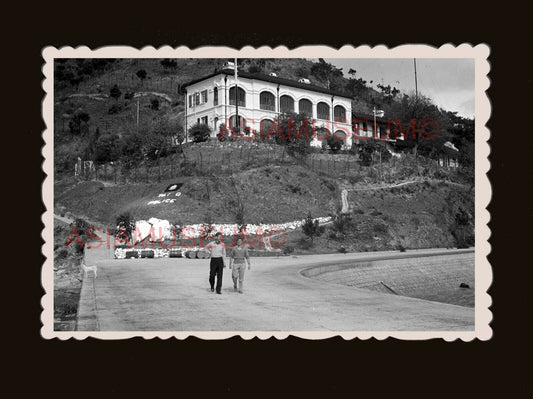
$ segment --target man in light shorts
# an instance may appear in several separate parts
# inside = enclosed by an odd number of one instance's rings
[[[249,255],[248,248],[243,246],[241,237],[238,237],[236,246],[230,251],[230,263],[229,268],[232,269],[232,276],[234,284],[234,291],[237,291],[242,294],[243,292],[243,284],[246,262],[248,265],[248,270],[250,270],[251,266]]]

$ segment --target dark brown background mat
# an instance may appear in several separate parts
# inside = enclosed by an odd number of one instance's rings
[[[384,5],[373,4],[344,13],[347,20],[271,7],[265,22],[255,22],[251,3],[232,25],[228,19],[233,12],[231,4],[227,3],[191,13],[168,10],[161,4],[126,5],[145,14],[140,21],[122,12],[126,7],[92,9],[95,5],[68,6],[62,13],[31,11],[39,20],[20,19],[24,22],[6,36],[3,64],[9,70],[3,75],[10,88],[4,94],[8,100],[7,125],[2,133],[14,140],[4,145],[13,198],[17,204],[16,214],[6,208],[5,213],[16,217],[9,226],[11,260],[4,262],[5,313],[3,329],[12,354],[4,359],[13,391],[22,394],[36,388],[39,395],[116,394],[126,392],[159,396],[199,395],[204,389],[217,393],[245,393],[247,397],[267,393],[282,396],[307,393],[387,396],[405,393],[433,396],[438,393],[461,396],[491,392],[494,385],[519,378],[521,371],[513,368],[530,342],[524,323],[531,312],[520,309],[528,301],[529,291],[519,285],[531,262],[521,258],[527,234],[519,228],[531,225],[531,199],[525,188],[531,184],[531,159],[523,151],[531,151],[527,103],[518,97],[531,94],[531,75],[519,72],[525,67],[524,30],[507,39],[500,36],[503,14],[488,20],[484,10],[468,11],[448,4],[437,4],[438,12],[422,9],[416,14],[405,3],[404,14],[383,10]],[[84,340],[45,340],[40,336],[42,243],[40,218],[45,206],[40,200],[44,174],[41,169],[44,124],[41,117],[42,47],[85,44],[91,47],[126,44],[137,47],[151,45],[190,46],[225,45],[239,48],[245,45],[284,45],[290,48],[308,44],[326,44],[336,48],[345,44],[385,44],[390,47],[402,44],[423,43],[439,46],[445,43],[464,43],[487,43],[491,48],[491,87],[488,92],[494,110],[489,121],[492,169],[488,176],[494,186],[490,207],[493,251],[488,259],[493,268],[494,282],[489,292],[493,298],[493,338],[485,342],[404,341],[392,340],[345,341],[339,338],[313,342],[296,338],[242,341],[239,337],[223,341],[207,341],[191,338],[184,341],[136,338],[122,341]],[[373,28],[363,29],[361,19],[376,14],[377,22]],[[245,27],[267,27],[265,34],[241,31]],[[509,382],[507,388],[520,390],[529,383],[523,379],[521,384]],[[212,27],[224,29],[223,33],[203,33],[204,28]],[[512,30],[515,23],[506,21],[505,30]],[[285,26],[293,33],[277,32]],[[215,19],[203,19],[209,13]]]

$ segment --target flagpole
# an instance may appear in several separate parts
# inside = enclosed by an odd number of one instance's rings
[[[235,125],[239,124],[238,107],[238,90],[237,63],[237,58],[235,58],[234,65],[235,88],[235,95],[236,111]],[[239,127],[239,133],[240,131],[240,125]]]
[[[374,123],[374,138],[378,139],[377,138],[377,129],[376,114],[376,110],[375,105],[373,109]]]

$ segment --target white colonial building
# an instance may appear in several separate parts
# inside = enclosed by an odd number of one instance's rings
[[[213,138],[219,133],[220,126],[227,121],[232,126],[244,126],[259,136],[261,130],[267,136],[271,125],[282,114],[290,112],[307,115],[313,121],[317,137],[326,137],[325,134],[332,132],[338,137],[344,139],[346,146],[350,146],[352,138],[352,123],[351,98],[345,94],[311,84],[306,78],[295,81],[279,77],[274,74],[269,75],[243,72],[239,71],[236,84],[234,67],[233,66],[219,70],[212,74],[192,81],[186,84],[186,130],[198,123],[204,123],[211,127]],[[311,144],[320,146],[322,141],[315,138]],[[237,111],[239,119],[236,124]]]

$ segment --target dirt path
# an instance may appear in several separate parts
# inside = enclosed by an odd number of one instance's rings
[[[367,187],[357,188],[350,188],[346,187],[347,192],[354,191],[368,191],[384,189],[388,189],[400,187],[408,185],[427,182],[434,183],[438,183],[443,182],[447,184],[462,187],[467,187],[466,185],[459,183],[448,181],[432,179],[416,179],[400,183],[382,186]]]

